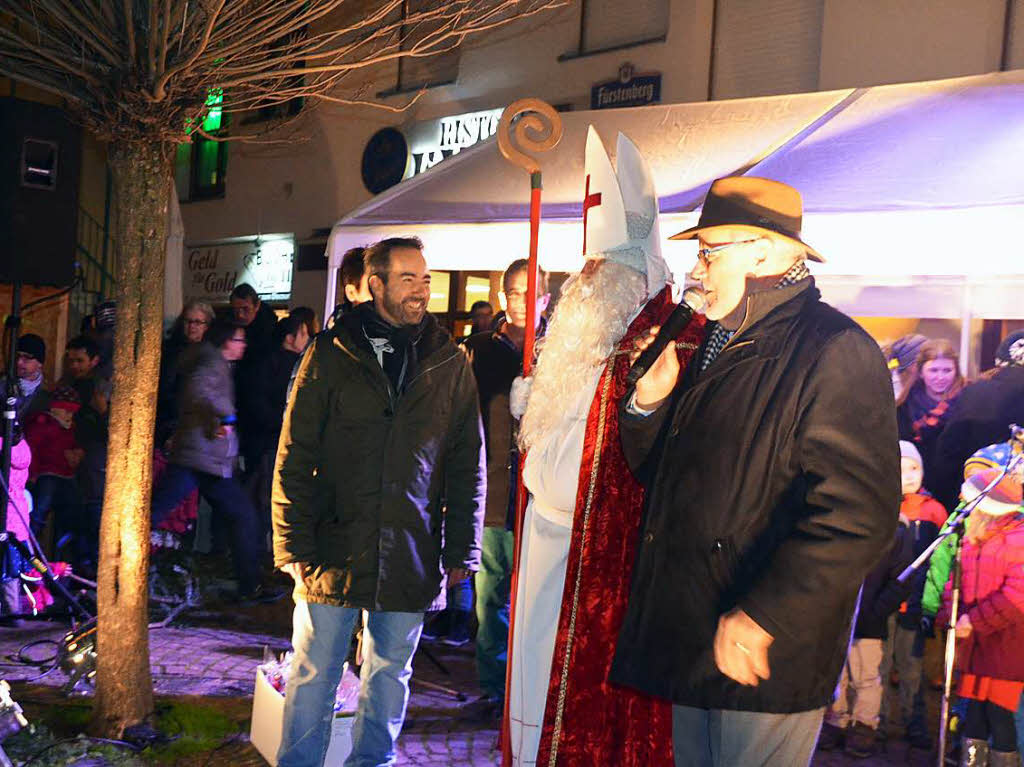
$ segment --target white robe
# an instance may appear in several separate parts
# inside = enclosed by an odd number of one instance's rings
[[[513,765],[532,767],[536,762],[548,691],[553,650],[558,627],[588,414],[595,395],[603,367],[595,370],[591,382],[579,396],[565,429],[530,449],[524,468],[524,479],[530,495],[525,517],[516,604],[510,697],[510,731]]]

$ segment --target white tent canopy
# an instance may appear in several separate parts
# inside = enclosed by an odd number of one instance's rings
[[[571,271],[581,266],[583,162],[586,128],[592,123],[611,149],[617,130],[629,135],[649,160],[660,196],[661,230],[665,237],[694,223],[704,194],[714,178],[736,174],[763,176],[790,183],[803,193],[805,206],[804,237],[829,259],[814,269],[827,300],[850,313],[862,315],[952,318],[1024,318],[1024,241],[1015,234],[1024,215],[1024,70],[940,81],[796,95],[562,114],[565,134],[559,146],[541,158],[545,185],[539,261],[548,270]],[[434,269],[499,270],[525,253],[528,236],[528,176],[502,159],[492,138],[389,190],[343,217],[333,228],[329,243],[328,309],[333,309],[336,271],[346,249],[384,237],[414,234],[423,239],[428,262]],[[694,244],[666,241],[664,251],[678,277],[693,265]]]

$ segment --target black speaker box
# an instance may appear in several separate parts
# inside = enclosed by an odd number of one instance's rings
[[[60,108],[13,98],[0,98],[0,283],[19,281],[28,284],[67,286],[72,283],[75,271],[79,184],[81,160],[81,128],[70,121]]]

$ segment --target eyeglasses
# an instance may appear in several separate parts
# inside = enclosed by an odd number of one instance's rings
[[[209,323],[204,319],[185,319],[184,322],[185,325],[208,325]]]
[[[738,245],[752,243],[763,238],[757,237],[751,239],[729,242],[712,247],[699,249],[697,252],[697,258],[705,268],[709,267],[713,259],[710,257],[726,248]]]

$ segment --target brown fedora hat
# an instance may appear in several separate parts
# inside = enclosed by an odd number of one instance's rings
[[[805,243],[800,236],[802,220],[802,200],[799,192],[789,185],[769,179],[743,176],[732,176],[715,180],[706,195],[698,224],[669,238],[673,240],[693,239],[706,230],[721,226],[744,229],[777,235],[798,243],[806,249],[808,258],[820,262],[826,261],[815,249]]]

